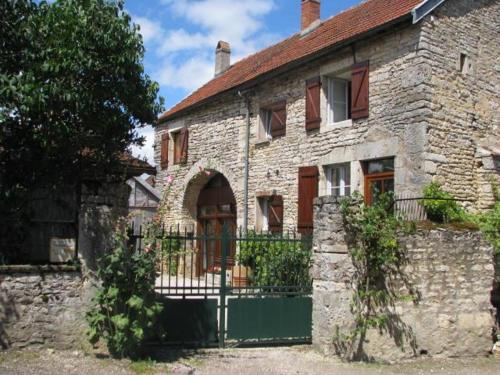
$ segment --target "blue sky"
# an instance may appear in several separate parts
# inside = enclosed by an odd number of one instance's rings
[[[300,0],[126,0],[125,5],[134,22],[140,25],[146,48],[144,65],[148,74],[160,84],[160,93],[165,99],[166,108],[170,108],[204,83],[211,79],[214,73],[214,54],[217,41],[222,40],[229,42],[232,50],[232,63],[250,54],[275,43],[299,31],[300,27]],[[321,0],[321,18],[326,19],[362,1],[360,0]],[[145,146],[141,148],[133,148],[133,152],[136,156],[145,157],[152,163],[153,129],[147,126],[141,132],[147,139]]]

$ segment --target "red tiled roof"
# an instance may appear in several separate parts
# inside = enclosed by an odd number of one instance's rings
[[[159,117],[159,122],[167,120],[192,106],[216,95],[239,86],[285,65],[315,54],[323,49],[361,35],[371,30],[410,14],[411,10],[423,1],[421,0],[368,0],[359,5],[335,16],[325,21],[316,29],[303,37],[298,33],[279,43],[254,54],[234,64],[223,74],[213,79]]]

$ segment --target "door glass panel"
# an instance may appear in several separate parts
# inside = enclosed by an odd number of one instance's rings
[[[370,181],[370,192],[371,200],[372,202],[376,201],[377,197],[383,192],[383,184],[381,180],[374,180]]]
[[[394,192],[394,179],[392,178],[388,179],[383,180],[383,192],[386,193],[390,192]]]
[[[367,170],[368,174],[382,173],[387,172],[394,172],[394,159],[392,158],[390,159],[384,159],[369,161]]]

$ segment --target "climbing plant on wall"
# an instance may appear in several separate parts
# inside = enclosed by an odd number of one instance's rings
[[[351,303],[351,311],[354,317],[354,324],[352,330],[347,333],[337,332],[335,338],[337,349],[345,356],[349,358],[355,357],[361,351],[369,329],[387,330],[389,326],[398,327],[413,342],[411,330],[407,328],[395,312],[395,304],[399,301],[417,301],[418,297],[403,271],[406,260],[406,254],[398,239],[400,232],[409,232],[412,228],[393,214],[393,203],[392,196],[387,194],[381,195],[373,205],[369,206],[365,205],[362,198],[358,193],[343,200],[341,204],[341,210],[348,239],[350,254],[355,271],[353,281],[354,292]]]

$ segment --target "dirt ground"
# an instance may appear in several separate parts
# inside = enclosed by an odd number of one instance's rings
[[[101,354],[92,353],[55,351],[46,349],[38,351],[31,350],[0,352],[0,374],[18,375],[67,375],[79,374],[92,375],[132,375],[136,374],[167,375],[221,375],[225,374],[246,375],[321,374],[371,375],[376,374],[399,374],[418,375],[422,374],[453,375],[500,375],[500,358],[461,359],[443,360],[425,359],[396,365],[368,364],[345,364],[336,359],[323,357],[306,347],[284,348],[234,349],[187,352],[172,351],[155,354],[156,360],[133,362],[126,360],[113,360]]]

